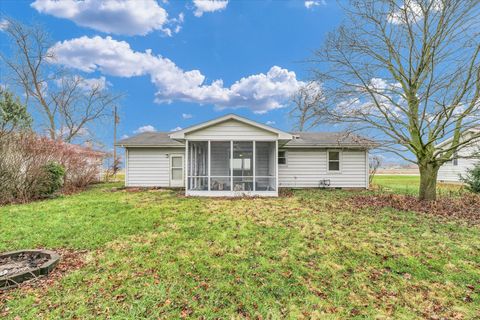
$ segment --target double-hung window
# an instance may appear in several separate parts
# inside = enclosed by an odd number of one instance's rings
[[[458,154],[455,152],[453,156],[453,162],[452,160],[453,166],[458,166]]]
[[[286,151],[282,150],[284,151],[278,151],[278,164],[281,165],[285,165],[287,164]]]
[[[341,168],[341,155],[340,151],[328,151],[328,171],[331,172],[340,172]]]

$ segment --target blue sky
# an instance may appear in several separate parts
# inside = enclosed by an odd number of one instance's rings
[[[168,131],[178,127],[184,127],[232,112],[286,130],[291,129],[294,124],[288,117],[288,97],[299,84],[308,79],[310,65],[305,62],[323,42],[325,35],[339,24],[343,15],[334,1],[315,1],[293,0],[276,1],[232,0],[227,2],[161,1],[149,0],[126,8],[122,0],[116,0],[118,6],[103,9],[89,0],[82,7],[72,2],[56,2],[49,0],[26,1],[2,0],[0,4],[1,14],[28,23],[42,23],[50,33],[60,55],[59,62],[86,78],[105,79],[113,92],[126,94],[119,104],[121,120],[118,136],[132,135],[141,128]],[[96,135],[107,143],[112,137],[110,128],[105,127]],[[6,50],[5,39],[0,36],[1,50]]]

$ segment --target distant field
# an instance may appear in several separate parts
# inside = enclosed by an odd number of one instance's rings
[[[416,194],[418,191],[420,179],[420,176],[416,175],[376,175],[373,182],[374,187],[381,189],[398,193],[409,194]],[[460,184],[456,184],[438,183],[438,191],[440,195],[444,194],[448,194],[461,192],[463,188]]]

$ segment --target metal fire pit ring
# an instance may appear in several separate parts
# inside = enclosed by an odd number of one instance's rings
[[[49,250],[27,249],[29,250],[22,250],[7,252],[0,254],[0,260],[11,257],[12,258],[18,257],[22,254],[30,254],[32,255],[37,254],[43,257],[49,259],[42,264],[17,273],[10,274],[3,275],[5,276],[0,276],[0,290],[9,289],[17,286],[21,283],[28,280],[42,276],[48,275],[55,267],[59,261],[60,257],[57,253]]]

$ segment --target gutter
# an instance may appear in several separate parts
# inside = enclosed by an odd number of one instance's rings
[[[120,144],[115,144],[115,147],[120,147],[125,148],[136,147],[140,148],[141,147],[160,148],[183,148],[186,146],[184,145],[138,145]]]

